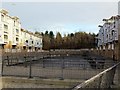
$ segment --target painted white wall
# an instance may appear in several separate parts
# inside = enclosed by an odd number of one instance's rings
[[[28,33],[26,29],[25,31],[27,32],[20,31],[22,32],[21,39],[22,37],[22,42],[24,46],[33,47],[31,46],[36,47],[43,47],[41,46],[42,44],[42,37],[38,37],[33,34]],[[26,43],[26,40],[28,40],[28,43]],[[33,45],[32,43],[33,40]]]
[[[7,14],[6,15],[4,14],[3,13],[3,12],[0,11],[0,44],[6,44],[10,42],[11,42],[12,45],[20,45],[27,46],[32,47],[30,46],[37,47],[43,47],[41,46],[42,44],[42,37],[38,37],[33,34],[32,34],[28,31],[27,30],[21,31],[21,24],[18,17],[18,19],[16,18],[14,18],[10,16]],[[5,31],[4,28],[4,24],[8,26],[8,28],[7,33],[3,32]],[[5,43],[4,36],[5,35],[9,36],[8,37],[7,43]],[[2,14],[4,15],[4,16],[4,21],[1,16]],[[17,43],[16,38],[18,38],[19,39]],[[16,30],[16,28],[18,30],[18,34]],[[28,40],[28,43],[26,43],[26,40]],[[32,43],[33,40],[33,45]]]

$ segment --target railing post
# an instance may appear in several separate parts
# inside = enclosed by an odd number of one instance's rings
[[[0,76],[2,76],[2,71],[3,65],[2,60],[3,62],[2,57],[2,48],[0,46]]]
[[[102,79],[104,78],[102,78],[103,76],[102,74],[99,78],[99,83],[98,88],[101,88]]]
[[[75,90],[80,90],[82,88],[100,88],[98,89],[103,88],[103,89],[107,88],[111,88],[111,86],[113,83],[115,73],[116,69],[120,64],[120,61],[119,63],[107,69],[93,77],[88,80],[84,82],[79,85],[78,85],[72,89]]]
[[[110,88],[112,84],[113,84],[115,72],[116,71],[116,67],[115,67],[111,69],[108,74],[110,74],[106,77],[109,77],[108,81],[109,79],[108,83]]]
[[[118,84],[120,87],[120,63],[117,68],[118,76]]]
[[[61,70],[61,76],[60,80],[64,80],[63,72],[64,68],[64,55],[62,59]]]
[[[8,67],[9,65],[9,56],[7,56],[7,57]]]
[[[44,58],[42,59],[43,63],[43,68],[45,68],[45,63]]]
[[[120,25],[118,25],[118,35],[119,33],[118,40],[118,62],[120,59]],[[120,63],[118,66],[118,83],[120,87]],[[120,11],[120,1],[119,4],[119,8],[118,8]],[[120,12],[119,13],[120,15]]]
[[[114,78],[116,70],[117,67],[116,67],[112,69],[110,73],[111,77],[111,85],[114,84]]]
[[[4,64],[4,60],[2,58],[2,70],[1,68],[2,72],[1,70],[1,76],[3,76]]]
[[[29,78],[32,78],[31,74],[32,76],[32,64],[33,56],[32,59],[30,59],[29,71]]]
[[[25,55],[24,58],[25,62],[24,60],[25,67],[27,67],[27,57]]]

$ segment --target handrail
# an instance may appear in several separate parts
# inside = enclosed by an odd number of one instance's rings
[[[85,88],[86,85],[90,84],[90,83],[98,78],[102,77],[103,75],[104,74],[113,69],[117,67],[120,63],[120,62],[111,67],[103,71],[89,79],[78,85],[71,90],[77,90],[81,88]]]

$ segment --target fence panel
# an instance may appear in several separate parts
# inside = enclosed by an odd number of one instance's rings
[[[87,80],[101,72],[105,69],[106,69],[105,63],[102,59],[102,62],[99,63],[94,60],[97,60],[97,57],[93,56],[92,57],[84,55],[79,55],[78,51],[76,56],[75,53],[71,52],[65,52],[61,54],[59,51],[58,53],[52,52],[25,52],[19,53],[21,52],[14,53],[10,53],[8,52],[3,54],[3,66],[2,75],[5,76],[15,76],[33,78],[35,77],[40,78],[53,78],[63,80],[63,79],[76,80],[84,81]],[[92,82],[87,82],[84,87],[90,88],[88,87],[99,88],[102,86],[102,87],[106,84],[108,85],[110,85],[112,82],[107,83],[108,79],[107,77],[106,79],[106,75],[111,77],[111,81],[113,78],[113,73],[112,73],[108,71],[107,74],[101,75],[95,79],[94,78]],[[112,63],[108,61],[106,65],[108,66]],[[100,84],[102,83],[104,82],[105,84]],[[103,78],[105,78],[104,80],[103,82]],[[100,58],[99,62],[101,60]],[[114,71],[113,69],[112,72]],[[69,53],[71,54],[68,54]]]
[[[117,67],[120,65],[120,61],[119,63],[107,69],[93,77],[79,85],[78,85],[74,88],[72,89],[75,90],[80,90],[82,88],[100,88],[98,89],[103,88],[111,88],[112,83],[113,84],[115,72]]]

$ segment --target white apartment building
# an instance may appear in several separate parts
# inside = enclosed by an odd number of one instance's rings
[[[18,17],[14,16],[14,17],[9,15],[7,10],[2,10],[4,9],[0,10],[0,46],[1,44],[2,48],[7,49],[23,49],[27,48],[32,49],[37,49],[35,48],[41,49],[42,47],[42,38],[41,36],[37,36],[31,32],[30,32],[26,30],[22,29],[20,21]]]
[[[27,49],[26,48],[35,50],[38,49],[42,49],[42,37],[40,36],[38,36],[34,34],[33,33],[28,31],[24,29],[21,29],[21,46],[23,46],[23,49]]]
[[[104,19],[102,20],[106,22],[102,25],[104,26],[100,26],[100,29],[98,35],[98,48],[101,49],[110,49],[108,50],[113,49],[114,49],[114,43],[118,42],[118,27],[120,24],[120,16],[116,15],[118,16],[113,16],[109,19]]]

